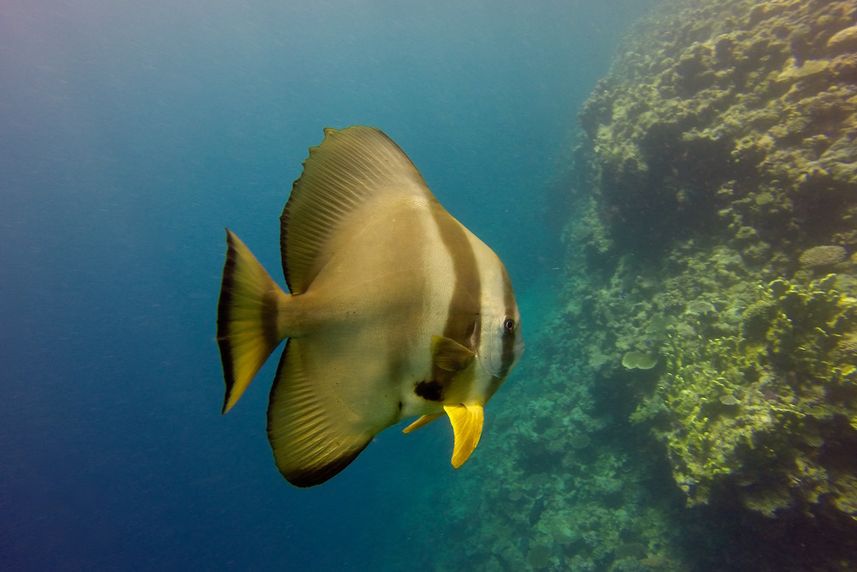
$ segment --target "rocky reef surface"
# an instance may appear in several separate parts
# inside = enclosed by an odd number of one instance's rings
[[[623,389],[636,404],[629,421],[651,431],[664,446],[675,482],[691,506],[729,507],[761,518],[756,525],[773,539],[804,535],[804,553],[857,565],[854,539],[857,529],[857,151],[857,4],[844,1],[718,1],[673,1],[626,44],[625,51],[585,105],[579,118],[590,142],[579,153],[590,167],[592,190],[585,198],[585,219],[571,228],[576,244],[587,250],[586,279],[568,284],[569,315],[592,330],[587,355],[602,377]],[[644,354],[658,364],[648,369],[628,368]]]
[[[857,5],[851,0],[668,0],[627,38],[624,48],[579,115],[585,138],[574,154],[577,178],[567,196],[573,212],[567,231],[566,279],[558,310],[533,347],[498,413],[489,434],[504,436],[485,444],[475,465],[449,493],[467,499],[449,522],[468,531],[467,541],[448,553],[443,565],[498,570],[745,570],[849,570],[857,568]]]
[[[586,104],[580,119],[591,143],[590,162],[595,190],[589,201],[584,242],[592,273],[600,276],[589,289],[585,320],[604,333],[589,355],[605,357],[631,351],[658,357],[663,365],[648,376],[651,387],[636,386],[642,399],[631,419],[651,426],[667,447],[674,476],[690,504],[707,503],[718,488],[737,496],[744,507],[768,516],[793,508],[854,522],[857,517],[857,343],[857,256],[857,205],[857,5],[851,2],[733,0],[724,2],[679,2],[637,35]],[[622,376],[621,364],[604,363],[612,376]],[[583,294],[578,287],[569,293],[573,301]],[[628,384],[641,376],[629,371]]]

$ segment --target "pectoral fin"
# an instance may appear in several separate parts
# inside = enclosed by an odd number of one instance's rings
[[[454,433],[454,448],[451,461],[452,466],[457,469],[464,464],[475,449],[480,439],[484,420],[484,414],[483,405],[479,403],[469,403],[456,405],[445,405],[444,409],[449,417]]]
[[[473,351],[454,340],[450,338],[436,335],[432,339],[432,352],[434,363],[439,369],[450,372],[457,372],[466,368],[472,361],[475,355]]]

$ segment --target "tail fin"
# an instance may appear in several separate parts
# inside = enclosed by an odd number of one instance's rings
[[[228,412],[236,403],[271,353],[285,336],[278,319],[279,310],[289,298],[274,281],[242,241],[233,233],[227,229],[227,252],[218,307],[217,334],[226,386],[223,414]]]

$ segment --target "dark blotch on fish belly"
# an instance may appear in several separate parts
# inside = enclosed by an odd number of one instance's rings
[[[443,398],[443,386],[438,382],[434,380],[424,380],[416,384],[414,390],[415,394],[427,400],[440,402]]]

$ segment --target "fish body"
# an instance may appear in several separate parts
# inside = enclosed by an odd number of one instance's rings
[[[280,289],[237,236],[227,230],[227,253],[218,311],[218,337],[226,384],[224,413],[233,407],[272,351],[287,337],[270,397],[268,412],[268,433],[276,464],[287,480],[300,487],[320,484],[344,469],[380,431],[408,417],[421,416],[405,433],[448,413],[455,433],[453,465],[459,468],[475,448],[481,435],[483,407],[504,380],[521,353],[520,318],[507,271],[495,253],[440,205],[403,151],[381,131],[367,127],[351,127],[338,131],[327,128],[324,141],[310,152],[281,217],[281,245],[284,271],[291,295]]]

